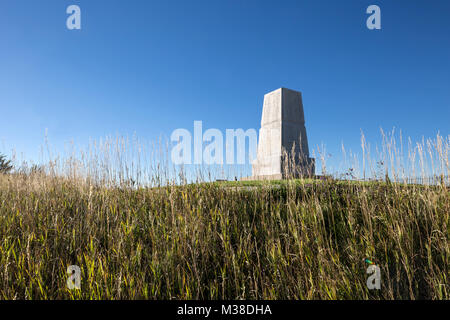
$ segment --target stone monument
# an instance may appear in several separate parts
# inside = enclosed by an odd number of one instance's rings
[[[309,153],[302,99],[301,93],[296,91],[284,88],[280,88],[265,95],[258,144],[257,157],[252,164],[252,177],[244,178],[245,180],[280,179],[284,179],[306,177],[310,177],[314,176],[315,170],[315,159],[309,157]]]

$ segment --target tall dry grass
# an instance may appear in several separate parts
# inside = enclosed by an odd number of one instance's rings
[[[440,137],[415,144],[409,141],[404,153],[402,142],[396,142],[390,135],[384,135],[382,147],[373,154],[362,135],[363,159],[356,159],[341,176],[323,180],[289,180],[281,182],[212,183],[204,182],[215,175],[201,167],[189,175],[184,168],[170,166],[168,147],[163,141],[147,148],[132,139],[109,139],[92,143],[86,151],[71,149],[64,156],[54,157],[48,152],[48,165],[41,167],[22,166],[12,175],[0,175],[0,298],[5,299],[449,299],[449,226],[450,196],[449,163],[450,137]],[[381,290],[368,290],[365,257],[381,267]],[[66,287],[67,269],[71,264],[81,266],[81,290],[70,290]],[[326,168],[326,152],[317,159]]]

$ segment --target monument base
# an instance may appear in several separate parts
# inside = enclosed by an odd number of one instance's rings
[[[295,169],[290,168],[286,170],[284,174],[282,173],[265,175],[263,174],[246,177],[241,178],[241,181],[270,180],[286,180],[293,179],[312,178],[316,178],[315,171],[315,162],[313,158],[309,158],[307,164],[299,167],[295,167]],[[259,171],[253,170],[257,172]]]
[[[241,181],[245,181],[266,180],[281,180],[283,179],[282,174],[274,174],[272,175],[265,175],[255,176],[245,177],[241,178]]]
[[[269,157],[256,160],[252,165],[252,170],[253,176],[243,178],[244,181],[255,180],[279,180],[292,179],[311,178],[315,176],[315,158],[307,158],[297,157],[296,161],[292,161],[295,159],[286,159],[286,157],[276,156],[274,157]],[[272,174],[271,172],[277,172]]]

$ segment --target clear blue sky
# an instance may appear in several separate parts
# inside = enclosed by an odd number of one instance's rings
[[[342,1],[299,0],[291,1],[233,0],[182,1],[120,0],[1,0],[0,8],[0,150],[9,154],[12,148],[31,159],[37,159],[46,128],[50,142],[57,149],[72,139],[78,144],[87,144],[89,138],[96,139],[112,134],[133,135],[150,140],[162,135],[169,136],[175,128],[193,129],[193,120],[202,120],[204,129],[211,128],[259,128],[264,94],[280,87],[302,91],[310,149],[323,143],[334,157],[340,155],[341,142],[353,150],[360,150],[360,128],[364,131],[369,141],[374,144],[380,142],[379,127],[389,130],[395,127],[414,140],[435,136],[438,131],[443,135],[450,134],[450,0]],[[66,8],[72,4],[80,5],[82,13],[82,30],[72,32],[66,28]],[[366,8],[372,4],[380,5],[382,15],[382,30],[369,31],[366,27]]]

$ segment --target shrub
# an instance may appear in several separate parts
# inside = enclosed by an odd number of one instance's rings
[[[5,155],[0,154],[0,174],[6,174],[10,172],[13,168],[12,163],[11,165],[11,160],[7,160]]]

